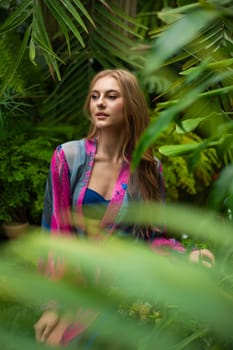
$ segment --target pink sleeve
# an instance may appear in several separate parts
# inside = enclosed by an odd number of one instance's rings
[[[71,203],[70,182],[70,178],[69,169],[65,155],[62,146],[58,146],[54,152],[52,157],[49,176],[50,180],[48,187],[46,191],[50,192],[51,210],[51,216],[49,220],[49,228],[51,232],[56,234],[61,233],[63,234],[70,233],[72,229],[71,214]],[[45,211],[45,216],[47,214]],[[46,208],[43,209],[46,211]]]

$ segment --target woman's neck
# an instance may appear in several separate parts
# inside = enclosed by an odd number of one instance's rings
[[[97,147],[96,158],[102,159],[116,163],[120,161],[122,161],[122,156],[123,136],[123,132],[119,133],[106,131],[101,130],[97,138]]]

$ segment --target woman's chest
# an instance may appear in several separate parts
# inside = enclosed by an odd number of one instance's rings
[[[94,163],[90,176],[88,184],[88,188],[90,188],[94,190],[106,199],[108,200],[112,198],[113,190],[118,179],[121,168],[121,164],[117,164],[110,162],[102,161],[98,161]]]

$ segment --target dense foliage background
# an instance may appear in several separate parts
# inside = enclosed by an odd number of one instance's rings
[[[168,200],[180,200],[205,205],[211,185],[225,165],[232,161],[232,146],[231,129],[226,129],[232,117],[232,10],[231,1],[158,1],[154,2],[134,1],[90,1],[26,0],[22,1],[1,1],[0,34],[1,57],[0,62],[0,103],[1,107],[0,122],[1,163],[0,176],[2,208],[0,214],[0,221],[18,220],[39,224],[43,200],[44,186],[52,151],[57,144],[85,136],[88,124],[82,109],[91,77],[100,69],[110,67],[123,67],[131,70],[138,76],[146,95],[151,112],[151,127],[142,141],[144,148],[151,142],[163,163]],[[219,131],[219,125],[225,129]]]
[[[104,321],[97,323],[91,331],[102,335],[95,342],[95,349],[152,349],[156,348],[165,349],[231,349],[233,344],[231,331],[232,319],[232,221],[233,199],[232,133],[233,47],[233,9],[231,0],[187,1],[132,1],[26,0],[1,1],[0,3],[0,154],[0,223],[8,221],[27,221],[38,226],[40,221],[45,183],[52,151],[57,144],[85,136],[88,126],[82,107],[91,78],[99,69],[111,67],[125,67],[136,74],[146,95],[151,115],[151,124],[140,141],[133,160],[134,167],[147,146],[153,144],[157,156],[162,160],[168,201],[185,203],[184,207],[167,207],[169,230],[180,238],[189,237],[183,241],[187,248],[194,245],[212,248],[216,256],[216,267],[211,271],[187,264],[187,255],[170,255],[165,258],[140,245],[132,247],[132,243],[109,241],[109,248],[82,243],[76,245],[65,242],[54,244],[53,249],[64,255],[71,265],[84,264],[88,274],[94,272],[96,260],[107,269],[107,276],[118,276],[110,288],[105,279],[97,288],[90,280],[89,289],[78,288],[71,275],[61,284],[53,284],[34,274],[38,255],[49,248],[49,241],[30,229],[23,241],[7,242],[1,247],[0,320],[1,324],[0,343],[4,349],[18,349],[45,348],[34,343],[32,325],[40,313],[39,305],[53,295],[64,308],[75,308],[79,299],[80,305],[91,305],[108,315]],[[154,207],[145,213],[142,208],[136,208],[129,216],[129,220],[159,221]],[[87,348],[85,336],[79,348]],[[1,238],[5,237],[1,227]],[[117,312],[109,314],[111,308]]]

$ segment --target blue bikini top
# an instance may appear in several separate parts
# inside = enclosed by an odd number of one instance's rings
[[[107,206],[111,200],[107,200],[101,195],[97,192],[89,188],[87,188],[83,201],[83,213],[85,217],[98,220],[101,220],[103,216]]]

